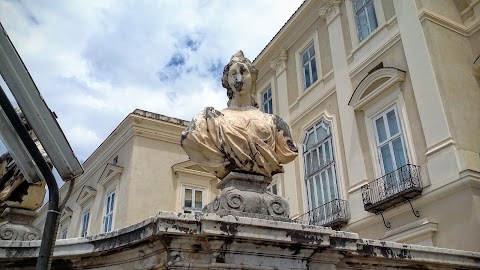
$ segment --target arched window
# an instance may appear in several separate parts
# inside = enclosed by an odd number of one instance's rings
[[[305,173],[305,180],[307,191],[309,210],[312,210],[334,200],[339,199],[338,183],[337,182],[335,164],[335,160],[332,143],[332,136],[330,123],[323,119],[306,132],[305,139],[303,143],[303,153]]]

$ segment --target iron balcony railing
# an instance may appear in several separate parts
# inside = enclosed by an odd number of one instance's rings
[[[348,207],[348,202],[344,200],[335,199],[318,207],[292,220],[295,222],[304,224],[321,226],[332,227],[340,227],[348,222],[350,215]]]
[[[407,164],[394,171],[383,176],[361,187],[362,196],[365,210],[372,212],[379,212],[387,209],[407,200],[411,199],[420,195],[423,190],[420,179],[420,167],[416,165]]]

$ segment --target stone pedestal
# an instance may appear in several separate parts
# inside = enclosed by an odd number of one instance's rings
[[[221,193],[210,203],[204,208],[204,212],[209,213],[215,213],[221,216],[226,215],[249,217],[274,220],[283,221],[290,221],[289,216],[289,205],[286,199],[268,192],[266,188],[271,181],[269,178],[261,175],[250,174],[234,172],[230,172],[227,176],[223,178],[221,182],[217,184],[217,188],[221,189]]]
[[[33,227],[32,224],[33,220],[37,217],[37,212],[23,209],[10,207],[7,205],[2,205],[0,208],[0,240],[13,240],[22,241],[39,240],[41,236],[41,231]]]

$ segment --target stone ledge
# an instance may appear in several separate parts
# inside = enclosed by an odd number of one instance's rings
[[[197,215],[168,212],[160,212],[155,216],[118,231],[81,238],[57,240],[53,255],[53,264],[68,264],[74,269],[103,269],[110,266],[120,269],[185,269],[189,267],[196,269],[325,269],[322,267],[350,269],[377,267],[391,267],[388,269],[418,269],[419,265],[427,269],[449,268],[480,269],[480,253],[403,244],[378,240],[360,239],[357,234],[333,230],[329,228],[245,217],[221,216],[214,214]],[[0,241],[0,264],[6,268],[29,269],[34,265],[39,249],[40,241]]]

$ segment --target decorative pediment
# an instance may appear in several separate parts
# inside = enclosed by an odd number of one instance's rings
[[[93,187],[86,185],[84,185],[76,201],[79,205],[82,205],[89,200],[95,196],[96,192],[96,191]]]
[[[176,164],[172,166],[172,169],[175,174],[177,174],[180,172],[182,173],[195,175],[212,178],[217,178],[199,166],[194,162],[190,160],[186,160],[188,161],[181,162]]]
[[[405,72],[401,70],[394,68],[387,67],[376,70],[366,76],[360,83],[355,90],[348,104],[356,109],[359,109],[367,103],[379,95],[393,86],[397,85],[404,81],[405,76]]]
[[[100,185],[105,186],[105,185],[116,177],[121,175],[123,172],[123,167],[109,163],[108,163],[102,173],[98,182]]]
[[[63,223],[66,219],[71,218],[71,217],[73,213],[73,211],[70,207],[66,206],[65,206],[62,212],[60,219],[60,223]]]

